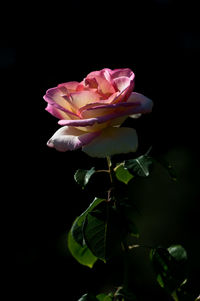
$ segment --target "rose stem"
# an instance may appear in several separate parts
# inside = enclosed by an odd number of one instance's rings
[[[112,164],[111,160],[109,156],[107,156],[106,159],[107,159],[108,169],[110,177],[111,184],[113,184],[113,180],[112,173],[113,173]]]

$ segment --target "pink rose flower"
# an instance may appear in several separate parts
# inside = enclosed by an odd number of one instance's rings
[[[137,118],[145,113],[151,112],[153,104],[151,100],[141,94],[132,91],[134,87],[134,73],[129,69],[119,69],[111,70],[106,68],[102,70],[89,73],[85,79],[81,82],[69,82],[61,84],[54,88],[47,90],[44,100],[48,103],[46,110],[59,119],[58,123],[63,126],[48,140],[47,145],[63,152],[80,148],[89,155],[95,157],[104,157],[116,154],[133,152],[137,150],[138,142],[136,131],[132,128],[120,127],[127,117]]]

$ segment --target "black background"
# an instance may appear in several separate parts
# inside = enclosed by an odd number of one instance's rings
[[[199,261],[198,210],[199,193],[198,186],[199,150],[198,146],[199,130],[199,120],[198,107],[200,38],[198,27],[198,13],[197,2],[181,3],[174,1],[78,1],[62,3],[15,5],[5,8],[9,13],[3,24],[5,30],[1,40],[1,69],[5,85],[3,90],[7,93],[2,104],[6,107],[4,130],[10,146],[4,141],[3,148],[8,156],[8,166],[6,170],[6,179],[10,217],[13,226],[9,235],[12,246],[9,261],[15,262],[7,277],[13,279],[12,289],[21,299],[42,298],[46,299],[52,296],[58,300],[76,300],[87,291],[99,292],[105,285],[109,287],[120,285],[121,275],[121,266],[113,263],[107,267],[99,262],[93,271],[78,265],[69,255],[66,245],[66,235],[75,217],[85,209],[91,200],[87,193],[81,191],[73,181],[73,175],[76,169],[105,164],[100,160],[94,160],[79,151],[62,154],[46,147],[46,142],[59,127],[56,119],[45,111],[46,104],[42,98],[46,90],[62,82],[73,81],[81,81],[89,72],[107,67],[112,69],[129,67],[136,74],[135,90],[151,98],[154,102],[153,113],[136,121],[126,121],[137,129],[140,143],[138,155],[147,150],[151,144],[155,152],[170,157],[178,170],[181,180],[176,188],[166,177],[160,179],[160,170],[148,181],[137,185],[141,189],[146,188],[148,193],[141,198],[141,206],[146,214],[147,223],[140,224],[145,234],[151,219],[158,219],[155,237],[148,233],[145,238],[151,242],[167,246],[172,243],[183,243],[189,253],[190,265],[190,273],[194,289],[198,286]],[[147,277],[154,278],[143,263],[142,270],[137,266],[138,258],[143,262],[143,258],[136,255],[133,263],[140,276],[136,282],[143,300],[168,300],[152,280],[148,282]],[[166,208],[167,201],[171,203],[168,207],[168,223],[164,226],[159,217]],[[136,188],[136,194],[140,201],[140,190]],[[172,197],[173,203],[166,197]],[[155,201],[152,206],[147,204]]]

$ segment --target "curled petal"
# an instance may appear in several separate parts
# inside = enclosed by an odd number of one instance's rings
[[[123,101],[127,92],[127,88],[125,89],[124,90],[120,92],[116,92],[111,95],[108,98],[102,99],[101,98],[99,102],[90,103],[80,108],[79,111],[80,114],[85,110],[93,107],[105,105],[103,104],[111,104],[120,103],[122,99]]]
[[[63,98],[63,92],[59,90],[56,86],[56,88],[52,88],[47,90],[45,97],[44,95],[44,100],[49,103],[49,104],[54,105],[56,104],[65,109],[70,110],[71,108],[70,104]]]
[[[82,150],[90,156],[95,157],[99,157],[104,158],[102,157],[110,156],[116,154],[127,153],[136,151],[138,146],[138,141],[137,134],[135,130],[131,128],[125,128],[109,127],[105,129],[104,129],[99,136],[90,143],[82,148]]]
[[[127,68],[123,68],[125,69],[118,69],[110,70],[110,73],[113,79],[116,78],[124,76],[130,78],[130,80],[133,80],[135,76],[131,69]]]
[[[92,88],[98,88],[98,91],[103,94],[108,96],[116,92],[117,91],[113,85],[113,82],[111,77],[110,76],[108,71],[104,69],[100,71],[96,71],[89,73],[85,79],[85,83],[87,86],[87,84]]]
[[[84,132],[75,128],[64,126],[57,130],[47,143],[47,146],[54,148],[59,151],[64,152],[70,150],[75,150],[89,143],[100,134],[99,132],[87,133]]]
[[[72,104],[71,105],[70,101],[66,95],[63,95],[63,92],[58,88],[52,88],[48,90],[47,91],[43,98],[49,105],[46,109],[49,112],[53,115],[57,117],[59,116],[57,109],[58,110],[64,112],[71,115],[72,117],[72,114],[75,118],[80,116],[76,114]],[[54,109],[52,107],[53,105]],[[74,119],[73,116],[72,118]],[[57,110],[55,110],[56,108]]]
[[[85,118],[78,120],[59,120],[59,125],[65,125],[79,127],[87,127],[87,130],[92,132],[104,127],[102,126],[98,128],[97,124],[105,124],[106,128],[109,124],[113,124],[113,120],[120,120],[124,121],[128,117],[137,118],[141,116],[141,114],[148,113],[152,111],[153,102],[148,98],[141,94],[133,92],[126,103],[112,104],[93,107],[85,110],[84,116]],[[125,117],[123,118],[120,117]]]
[[[114,81],[118,90],[121,91],[125,90],[127,88],[131,85],[131,80],[128,78],[124,76],[114,79]]]
[[[108,98],[106,99],[100,99],[98,102],[90,103],[80,108],[79,107],[79,112],[80,114],[85,110],[93,107],[105,105],[103,104],[110,104],[114,102],[114,100],[116,100],[121,93],[117,92],[113,94]]]
[[[100,124],[105,123],[105,126],[107,126],[107,122],[112,122],[113,119],[116,119],[120,117],[128,117],[131,115],[141,113],[145,113],[149,112],[149,105],[144,106],[146,102],[141,104],[141,103],[134,100],[133,102],[120,104],[113,104],[117,107],[116,108],[105,106],[107,105],[101,107],[97,107],[90,110],[90,115],[88,112],[87,115],[88,118],[77,120],[60,120],[57,122],[61,125],[64,125],[80,127],[93,126],[96,124]],[[90,130],[93,131],[97,130],[97,128],[95,127]]]
[[[98,88],[99,92],[106,95],[110,95],[116,92],[115,88],[112,85],[109,81],[104,78],[103,78],[99,76],[100,77],[96,77],[97,82],[98,84]]]
[[[137,103],[139,104],[136,108],[134,112],[131,114],[139,114],[150,113],[152,110],[153,104],[152,100],[141,94],[140,93],[132,92],[128,100],[126,101],[129,103]]]
[[[67,116],[66,111],[65,109],[65,111],[61,110],[50,104],[49,103],[45,109],[47,111],[51,114],[59,119],[73,119],[74,115],[73,117],[74,114],[70,112],[69,111]]]
[[[132,108],[138,105],[136,102],[132,103],[131,102],[129,103],[122,103],[104,104],[99,104],[95,106],[88,108],[82,111],[82,117],[85,118],[90,118],[94,117],[103,116],[112,113],[122,113],[128,109],[126,108]]]
[[[132,105],[127,107],[127,106],[122,109],[114,111],[112,110],[109,112],[107,111],[107,114],[103,115],[97,116],[96,117],[76,120],[60,120],[57,122],[61,125],[65,125],[78,127],[93,126],[95,123],[100,124],[108,122],[106,121],[111,121],[120,117],[127,116],[134,114],[136,109],[135,104]],[[109,110],[107,109],[106,109],[105,110]]]
[[[64,83],[58,85],[58,87],[62,92],[66,94],[68,93],[75,92],[79,86],[80,85],[79,82],[73,81],[72,82],[68,82]]]

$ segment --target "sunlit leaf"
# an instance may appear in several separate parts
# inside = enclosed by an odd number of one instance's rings
[[[71,228],[71,232],[74,240],[79,244],[84,247],[85,243],[83,236],[83,231],[82,231],[84,219],[83,220],[81,224],[80,222],[80,226],[78,222],[79,216],[74,222]]]
[[[81,264],[89,267],[92,268],[94,264],[97,260],[97,256],[96,258],[85,244],[83,247],[75,241],[70,230],[68,234],[68,248],[74,258]]]
[[[75,181],[83,188],[87,185],[91,177],[95,172],[95,168],[93,166],[90,170],[78,169],[75,174],[74,177]]]
[[[71,231],[72,231],[72,235],[76,242],[80,244],[82,246],[84,246],[84,240],[82,231],[83,225],[86,215],[102,202],[106,200],[105,199],[95,198],[93,201],[85,211],[77,218],[73,224]]]
[[[105,262],[118,250],[120,244],[121,234],[121,229],[118,218],[117,218],[115,210],[107,203],[103,204],[102,202],[100,209],[92,211],[88,213],[86,219],[84,223],[83,230],[84,238],[87,245],[93,254],[97,257]]]
[[[107,227],[107,223],[106,219],[101,219],[90,214],[88,214],[86,219],[86,223],[84,225],[84,237],[86,241],[86,242],[93,254],[97,257],[105,262],[106,262],[106,247]]]
[[[149,169],[152,163],[153,163],[153,159],[147,155],[143,155],[137,158],[133,159],[132,159],[125,161],[124,166],[126,168],[131,172],[136,175],[141,177],[145,177],[149,176]]]
[[[171,246],[167,249],[170,254],[173,258],[175,258],[176,261],[186,261],[187,259],[187,253],[185,249],[180,245],[173,245]]]
[[[121,163],[117,165],[114,170],[115,172],[116,178],[120,181],[126,184],[128,184],[128,183],[133,177],[133,175],[129,172],[127,168],[124,167],[124,163]]]

